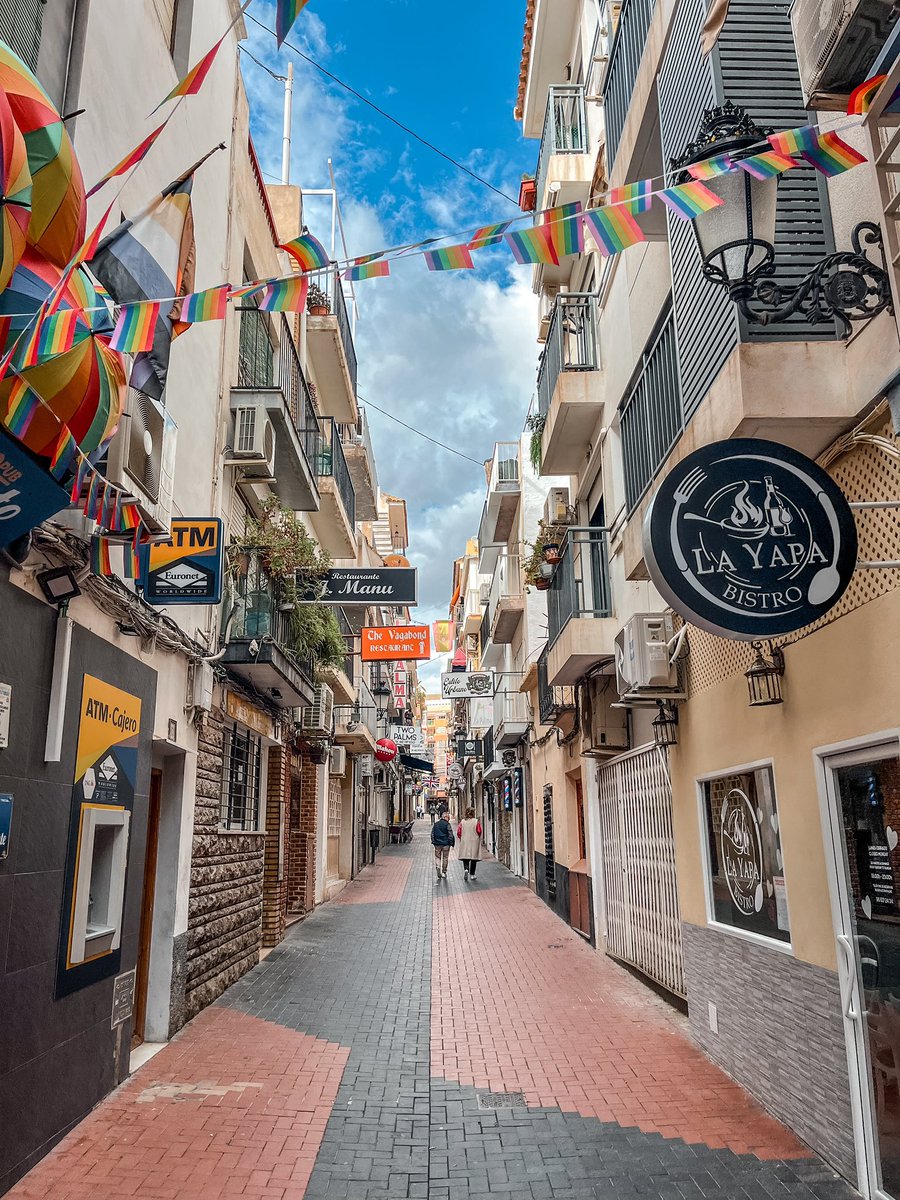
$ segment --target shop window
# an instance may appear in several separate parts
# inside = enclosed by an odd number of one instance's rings
[[[261,737],[236,724],[225,728],[223,744],[223,770],[220,812],[220,827],[225,830],[257,832],[260,824],[261,760],[262,742]]]
[[[709,860],[709,888],[711,915],[715,921],[742,931],[785,942],[790,942],[790,929],[773,773],[769,766],[709,779],[702,784]]]
[[[85,962],[116,950],[120,944],[130,815],[125,809],[84,804],[82,809],[78,859],[76,867],[71,938],[69,952],[69,965]]]

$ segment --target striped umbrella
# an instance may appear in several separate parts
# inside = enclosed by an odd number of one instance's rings
[[[0,42],[0,88],[5,94],[16,122],[23,136],[33,185],[32,211],[27,240],[56,265],[63,266],[71,259],[84,240],[86,221],[86,204],[84,183],[69,136],[57,110],[31,70],[5,43]]]
[[[23,136],[13,116],[11,108],[5,94],[0,91],[0,292],[6,287],[25,249],[27,233],[31,216],[32,183]]]
[[[31,247],[27,247],[5,290],[0,293],[0,345],[9,348],[20,334],[33,327],[33,319],[61,277],[59,268],[50,263]],[[112,334],[114,324],[105,297],[100,295],[84,268],[78,268],[71,275],[60,296],[57,311],[62,312],[73,309],[78,312],[74,327],[74,339],[79,340],[92,332]],[[48,320],[37,334],[49,333]],[[23,345],[17,347],[20,362]]]

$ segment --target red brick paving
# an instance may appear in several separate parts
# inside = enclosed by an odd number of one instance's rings
[[[8,1195],[12,1200],[180,1200],[302,1200],[350,1050],[218,1005],[205,1011],[87,1118]]]
[[[335,902],[341,904],[362,904],[399,902],[402,898],[414,860],[410,858],[387,858],[381,857],[368,867],[340,893]]]
[[[589,947],[526,888],[483,888],[476,884],[463,891],[437,896],[434,904],[431,1037],[432,1074],[480,1089],[523,1092],[528,1106],[558,1106],[561,1110],[715,1148],[725,1148],[771,1160],[809,1157],[811,1152],[712,1063],[681,1032],[681,1016],[611,960]]]

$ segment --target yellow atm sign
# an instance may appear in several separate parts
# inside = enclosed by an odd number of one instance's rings
[[[171,521],[169,540],[143,547],[141,580],[145,598],[149,603],[162,605],[181,604],[211,605],[220,603],[222,591],[224,538],[222,520],[215,518],[178,518]]]

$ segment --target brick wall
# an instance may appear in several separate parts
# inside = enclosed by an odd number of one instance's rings
[[[288,830],[287,908],[290,913],[301,914],[311,910],[315,903],[315,875],[317,844],[317,767],[306,754],[300,752],[295,758],[290,787],[290,802]]]
[[[268,753],[267,794],[265,798],[265,826],[267,833],[264,852],[262,943],[264,947],[273,947],[281,941],[285,933],[287,906],[287,876],[291,771],[291,753],[286,747],[272,747]]]
[[[192,852],[185,982],[184,1020],[191,1019],[259,961],[261,941],[263,877],[265,834],[220,834],[219,819],[223,750],[223,715],[216,711],[206,715],[199,731],[197,785]]]
[[[692,1032],[699,1045],[768,1109],[846,1177],[856,1178],[847,1059],[838,976],[834,973],[796,959],[789,955],[715,930],[683,922],[685,972]],[[717,1006],[718,1035],[709,1030],[709,1001]]]

